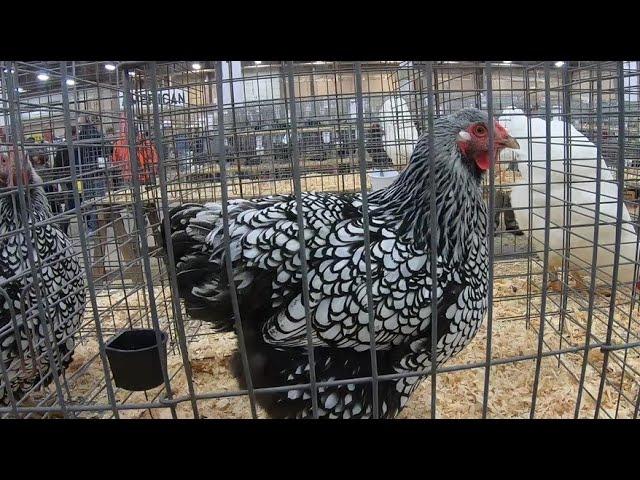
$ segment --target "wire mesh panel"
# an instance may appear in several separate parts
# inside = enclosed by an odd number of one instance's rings
[[[0,417],[165,418],[263,418],[269,416],[349,418],[637,418],[640,399],[638,296],[638,62],[329,62],[191,61],[175,62],[1,62],[0,169],[0,349]]]

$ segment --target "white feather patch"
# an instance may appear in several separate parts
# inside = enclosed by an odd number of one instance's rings
[[[471,135],[467,132],[463,130],[461,130],[458,134],[458,139],[463,141],[467,141],[471,140]]]

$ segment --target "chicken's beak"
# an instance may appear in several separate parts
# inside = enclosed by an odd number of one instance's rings
[[[516,139],[507,134],[506,136],[499,140],[498,144],[506,148],[516,149],[516,150],[520,149],[520,146]]]
[[[496,122],[495,127],[495,140],[498,146],[502,148],[520,149],[520,145],[508,132],[499,122]]]

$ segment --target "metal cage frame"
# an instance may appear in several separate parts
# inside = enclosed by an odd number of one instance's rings
[[[633,259],[620,256],[621,238],[625,222],[637,230],[640,153],[639,71],[637,62],[198,62],[124,62],[12,62],[1,62],[0,92],[3,121],[0,148],[17,154],[52,158],[61,150],[70,158],[68,168],[43,168],[42,178],[52,205],[61,206],[44,223],[67,226],[86,280],[87,300],[77,335],[74,368],[40,381],[20,400],[9,393],[7,406],[0,405],[0,417],[119,417],[168,415],[173,418],[201,418],[207,402],[229,399],[248,402],[251,417],[260,417],[256,394],[309,389],[315,418],[318,414],[318,388],[341,384],[372,383],[374,419],[379,416],[377,383],[404,377],[424,377],[430,388],[429,417],[439,416],[439,377],[458,372],[482,371],[482,386],[467,417],[491,417],[492,380],[498,367],[531,361],[534,369],[529,393],[512,417],[536,417],[544,361],[551,360],[574,381],[566,400],[573,405],[573,417],[637,418],[640,401],[640,335],[635,290],[617,281],[620,265],[634,264],[637,279],[638,241]],[[226,252],[230,256],[228,205],[230,198],[249,198],[282,193],[296,195],[301,259],[305,256],[301,193],[308,190],[354,192],[362,195],[367,276],[371,278],[369,223],[367,208],[371,169],[387,171],[406,166],[413,142],[401,136],[402,127],[429,134],[435,118],[468,106],[486,110],[491,121],[512,105],[546,122],[546,157],[539,168],[545,170],[545,182],[530,184],[530,206],[535,192],[546,195],[543,217],[528,209],[530,226],[536,216],[545,222],[543,247],[536,249],[530,232],[520,241],[490,221],[511,207],[496,206],[494,191],[512,188],[518,181],[491,168],[484,185],[489,215],[489,287],[483,359],[432,367],[429,371],[381,375],[377,374],[373,310],[368,310],[372,376],[322,382],[315,375],[306,260],[300,261],[310,368],[308,383],[256,389],[251,382],[235,286],[230,287],[242,365],[247,376],[247,389],[199,387],[193,368],[194,346],[214,335],[204,323],[189,319],[181,303],[171,242],[168,211],[176,203],[221,203]],[[608,201],[616,205],[615,240],[606,245],[600,236],[603,177],[600,164],[585,182],[595,182],[596,205],[582,206],[593,213],[592,261],[585,269],[593,286],[607,274],[598,266],[598,246],[614,253],[610,297],[591,287],[584,295],[571,286],[569,265],[576,260],[570,244],[580,239],[572,228],[572,195],[579,191],[580,174],[572,173],[571,144],[565,144],[565,159],[552,159],[551,123],[554,117],[565,122],[565,136],[572,125],[589,138],[612,172],[618,195]],[[146,392],[128,392],[115,385],[104,348],[109,338],[132,328],[153,328],[159,344],[162,330],[168,333],[169,358],[162,357],[162,385]],[[6,301],[9,321],[0,325],[0,339],[19,330],[23,318],[38,318],[46,330],[48,302],[39,289],[46,261],[32,246],[40,223],[1,236],[22,235],[26,240],[29,268],[18,276],[36,287],[37,305],[16,310],[6,289],[12,278],[0,281],[0,294]],[[516,324],[535,335],[535,350],[496,357],[495,329],[504,323]],[[549,294],[550,252],[564,259],[559,293]],[[29,189],[21,182],[0,192],[0,197],[15,198],[26,216]],[[104,133],[98,138],[76,138],[83,125],[92,124]],[[47,362],[53,364],[60,347],[45,334]],[[131,160],[127,171],[114,165],[110,147]],[[385,100],[403,101],[401,110],[387,116],[382,107]],[[518,306],[515,314],[496,317],[495,311],[508,301]],[[563,225],[550,220],[552,203],[563,206]],[[550,234],[562,231],[562,249],[550,249]],[[82,163],[92,148],[101,152],[98,163]],[[10,385],[8,369],[1,360],[0,384]],[[58,132],[64,141],[30,142]],[[500,281],[511,281],[512,294],[499,293]],[[142,162],[139,152],[150,152],[158,161]],[[432,284],[437,284],[436,256],[432,256]],[[431,322],[433,350],[437,343],[437,322]],[[384,141],[377,132],[390,121],[394,132],[386,130]],[[623,209],[631,209],[632,222],[622,221]],[[564,182],[552,181],[552,173],[563,174]],[[550,191],[561,183],[564,197]],[[512,264],[520,265],[517,274],[505,270]],[[371,281],[367,288],[368,305],[372,303]],[[435,187],[429,201],[436,210]],[[438,229],[435,215],[430,228]]]

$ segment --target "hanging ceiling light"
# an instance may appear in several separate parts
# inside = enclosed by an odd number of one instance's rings
[[[113,64],[109,63],[105,65],[105,69],[109,71],[114,71],[116,68],[117,67]]]
[[[512,64],[512,61],[503,61],[502,63],[506,65],[508,65]]]
[[[19,93],[24,93],[27,91],[23,88],[21,87],[17,87],[19,88],[16,88],[16,91]]]
[[[47,74],[45,73],[41,73],[37,75],[37,79],[41,81],[48,81],[50,78],[51,77]]]
[[[555,65],[558,69],[559,68],[565,65],[565,62],[561,61],[557,61],[556,63],[555,61]]]
[[[262,61],[255,61],[255,63],[254,61],[255,65],[261,65],[262,63]]]
[[[193,62],[191,66],[194,71],[197,71],[202,69],[202,67],[200,63],[195,62],[194,64]]]
[[[76,84],[75,80],[71,79],[68,79],[67,78],[66,83],[68,86],[72,86]]]
[[[136,75],[137,74],[133,71],[129,71],[128,74],[131,77],[135,77]]]

